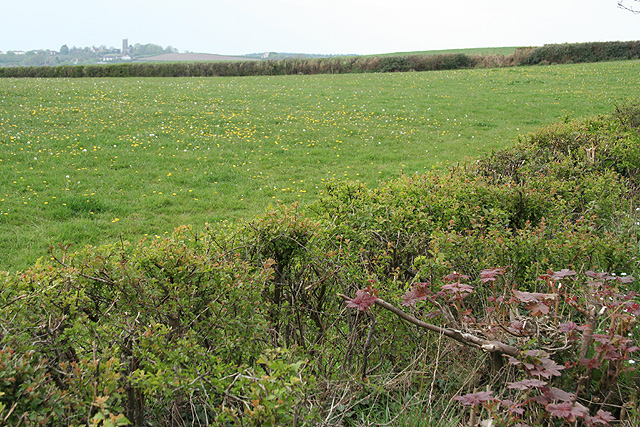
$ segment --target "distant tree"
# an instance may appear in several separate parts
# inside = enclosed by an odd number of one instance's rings
[[[178,49],[172,47],[172,46],[168,46],[164,49],[164,53],[178,53]]]
[[[65,44],[66,45],[62,45],[60,49],[60,54],[65,55],[69,54],[69,49],[67,45]]]
[[[132,48],[132,56],[150,56],[162,54],[164,50],[161,46],[149,43],[149,44],[142,45],[137,42]]]
[[[638,6],[631,6],[624,4],[626,0],[619,0],[618,3],[618,7],[626,10],[631,12],[635,14],[640,14],[640,5]],[[629,3],[629,1],[634,1],[632,2],[640,3],[640,0],[630,0],[626,2]]]

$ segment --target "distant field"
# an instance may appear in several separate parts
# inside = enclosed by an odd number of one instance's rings
[[[179,62],[184,61],[188,62],[205,61],[251,61],[257,59],[239,56],[229,56],[212,54],[202,53],[169,53],[165,54],[142,58],[139,61],[164,62]]]
[[[184,223],[200,227],[207,222],[248,218],[278,201],[309,203],[322,189],[323,181],[334,178],[360,180],[372,185],[405,173],[418,173],[511,145],[519,135],[567,116],[580,117],[611,111],[615,103],[640,93],[640,61],[557,66],[412,73],[230,78],[120,79],[0,79],[0,246],[0,269],[23,269],[45,254],[50,243],[72,243],[76,246],[159,236]]]
[[[490,48],[479,48],[457,49],[435,50],[408,52],[399,52],[376,55],[373,56],[384,56],[407,55],[429,55],[452,54],[482,55],[510,55],[519,47],[492,47]]]

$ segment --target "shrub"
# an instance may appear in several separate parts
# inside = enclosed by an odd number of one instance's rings
[[[539,47],[534,50],[526,57],[520,61],[519,65],[533,65],[547,63],[555,64],[589,62],[593,62],[636,59],[640,58],[640,41],[635,41],[621,42],[599,42],[568,44],[552,44]]]
[[[508,377],[518,381],[505,381],[504,376],[494,378],[491,391],[474,392],[455,397],[464,405],[484,410],[486,416],[499,425],[515,425],[522,421],[535,425],[554,417],[573,423],[580,417],[587,425],[606,424],[615,419],[611,412],[622,418],[634,393],[633,385],[638,376],[629,362],[632,354],[638,351],[637,318],[640,314],[640,304],[636,301],[637,293],[623,289],[625,284],[634,280],[631,276],[619,277],[591,271],[586,271],[583,286],[574,286],[571,282],[577,272],[566,269],[556,271],[550,270],[539,278],[544,284],[540,292],[521,291],[517,285],[502,281],[507,268],[490,268],[481,271],[476,281],[461,273],[453,272],[437,282],[416,282],[402,297],[402,306],[427,305],[426,318],[435,323],[426,323],[382,300],[372,290],[358,291],[355,298],[344,297],[352,307],[366,312],[375,304],[418,326],[491,354],[491,366],[493,374],[510,370]],[[475,409],[471,416],[471,425],[475,425]]]
[[[445,401],[465,389],[460,401],[506,425],[550,419],[599,423],[624,415],[614,407],[626,407],[636,378],[625,363],[636,349],[638,301],[629,275],[638,273],[638,106],[624,104],[613,115],[555,125],[523,138],[515,148],[495,153],[471,165],[456,165],[446,172],[401,177],[372,189],[359,182],[330,181],[316,203],[304,210],[297,206],[278,206],[244,224],[208,226],[202,233],[180,226],[169,238],[88,248],[73,254],[64,246],[52,249],[53,262],[41,262],[22,274],[0,274],[0,390],[0,421],[14,424],[41,425],[245,425],[310,424],[324,417],[325,424],[354,422],[354,410],[381,408],[382,401],[406,408],[405,396],[417,396],[429,406],[436,395]],[[359,310],[346,310],[338,294]],[[367,309],[374,304],[386,310],[375,312]],[[424,330],[407,328],[406,319]],[[473,389],[488,386],[493,393]],[[208,71],[226,72],[212,65]]]

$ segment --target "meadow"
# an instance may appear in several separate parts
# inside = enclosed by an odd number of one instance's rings
[[[397,55],[431,55],[454,54],[481,55],[509,55],[515,52],[519,47],[494,47],[492,48],[478,48],[435,50],[408,52],[400,52],[384,54],[384,56]]]
[[[42,79],[0,79],[0,244],[5,250],[0,253],[0,270],[21,270],[47,254],[50,245],[71,243],[76,250],[85,245],[124,240],[155,239],[186,223],[200,228],[206,223],[247,219],[274,203],[312,202],[330,179],[358,180],[372,186],[399,175],[419,173],[477,157],[513,144],[519,136],[558,120],[610,112],[615,104],[637,94],[640,83],[640,61],[413,73],[222,78]]]

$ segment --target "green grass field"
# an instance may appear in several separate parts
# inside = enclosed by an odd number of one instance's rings
[[[519,47],[492,47],[488,48],[470,48],[438,50],[419,51],[409,52],[402,52],[390,53],[379,55],[370,55],[373,56],[385,56],[408,55],[431,55],[454,54],[481,55],[509,55],[516,51]]]
[[[616,103],[640,93],[640,61],[525,68],[486,69],[416,73],[227,78],[121,79],[0,79],[0,270],[24,269],[46,254],[49,244],[72,243],[76,249],[84,245],[161,236],[183,223],[199,227],[208,222],[246,218],[263,211],[269,204],[313,201],[327,179],[356,179],[371,185],[404,174],[420,173],[511,145],[519,135],[566,117],[583,117],[611,111]]]

